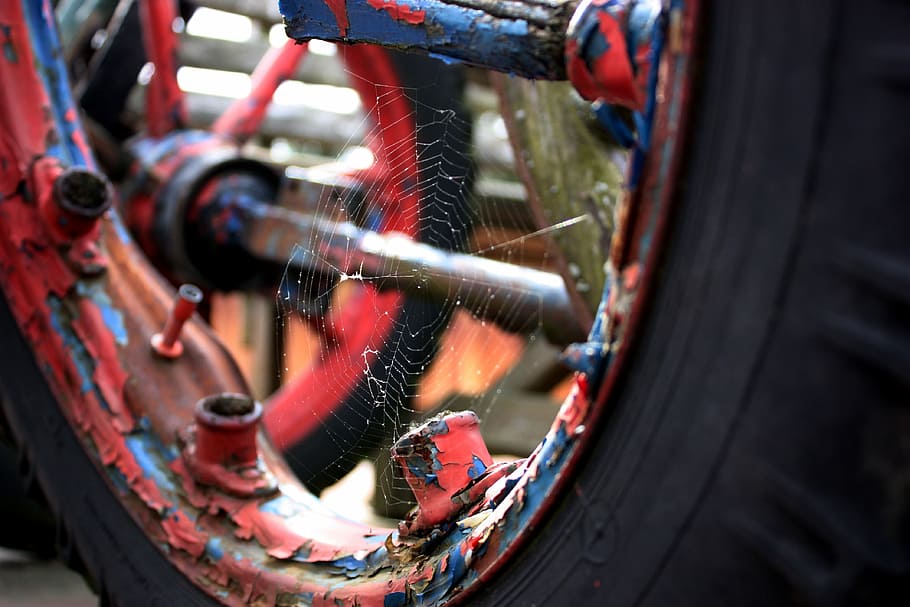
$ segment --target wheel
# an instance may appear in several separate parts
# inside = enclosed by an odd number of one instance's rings
[[[378,293],[366,282],[356,295],[346,294],[344,302],[308,302],[312,295],[301,293],[288,302],[279,294],[294,278],[287,269],[279,287],[274,271],[252,287],[276,293],[281,317],[286,324],[304,322],[322,333],[321,352],[307,371],[284,386],[270,401],[265,414],[266,431],[286,455],[299,478],[317,494],[388,442],[412,419],[416,380],[434,356],[438,337],[450,318],[451,308],[389,293]],[[467,198],[472,179],[470,163],[466,161],[470,139],[470,124],[463,101],[464,75],[460,69],[426,58],[364,46],[338,49],[338,69],[346,71],[348,84],[360,95],[364,109],[368,144],[383,163],[363,171],[346,166],[343,158],[329,171],[363,180],[365,193],[355,198],[346,195],[345,204],[365,207],[345,210],[348,218],[368,214],[375,229],[401,231],[442,249],[462,249],[471,224]],[[90,73],[81,86],[81,102],[91,120],[119,141],[130,134],[121,117],[147,53],[134,42],[143,35],[139,3],[122,3]],[[172,256],[159,265],[166,274],[227,291],[245,287],[237,282],[238,268],[249,264],[246,252],[226,262],[224,249],[208,246],[195,250],[190,247],[201,239],[194,232],[187,235],[189,264],[204,267],[203,276],[185,273],[185,256]],[[210,125],[215,134],[244,141],[253,136],[259,121],[250,119],[240,101]],[[145,217],[132,218],[129,208],[142,208],[143,194],[124,201],[126,219],[151,256],[172,234],[173,226],[166,226],[157,242],[143,233],[149,231]],[[121,175],[113,168],[124,192],[135,192],[151,171]],[[149,107],[148,122],[163,121],[156,138],[181,125],[168,124],[169,116],[153,116],[156,110]],[[307,211],[315,216],[337,214],[327,203]],[[318,295],[338,285],[312,281],[310,290]],[[266,105],[278,82],[262,92],[252,92],[249,99],[263,98]],[[196,7],[183,4],[181,13],[187,21]],[[174,37],[169,27],[154,33],[159,38]],[[381,328],[373,333],[357,329],[369,323]],[[297,61],[285,61],[281,69],[293,71]],[[281,50],[286,55],[301,52],[302,47]],[[263,265],[255,261],[249,273],[257,273]],[[375,407],[377,397],[388,402],[382,407]],[[437,185],[419,189],[412,183]],[[363,372],[369,352],[368,373]],[[269,59],[262,59],[264,73]],[[293,250],[285,253],[293,261]]]
[[[422,537],[418,548],[390,534],[385,552],[316,556],[326,545],[310,536],[309,550],[290,550],[281,517],[330,525],[317,505],[306,511],[290,494],[243,503],[207,494],[203,512],[180,502],[167,521],[193,513],[192,525],[166,526],[149,513],[131,518],[122,504],[153,501],[144,490],[168,485],[134,477],[121,489],[99,472],[82,443],[96,429],[70,424],[72,406],[58,396],[69,392],[44,375],[32,351],[42,325],[23,323],[22,273],[4,265],[5,331],[12,362],[0,375],[5,414],[24,448],[33,453],[38,478],[109,604],[207,604],[202,588],[222,590],[222,602],[437,604],[460,599],[481,605],[583,604],[594,605],[900,605],[910,596],[904,494],[906,402],[907,210],[899,201],[908,184],[900,163],[910,140],[898,118],[906,103],[905,70],[892,68],[910,13],[899,3],[817,3],[813,6],[724,3],[701,8],[698,39],[687,25],[685,40],[699,42],[698,79],[678,83],[693,105],[669,93],[668,107],[688,107],[686,155],[670,172],[673,182],[643,181],[674,199],[672,214],[656,214],[641,271],[623,276],[639,293],[624,317],[624,340],[597,385],[580,386],[524,474],[507,476],[495,508],[459,521],[452,535]],[[266,582],[241,575],[247,562],[260,562],[259,548],[271,550]],[[243,559],[198,539],[220,528],[219,542],[244,549]],[[5,226],[23,203],[21,194],[7,197],[0,211]],[[202,357],[203,329],[189,326],[188,350]],[[330,528],[340,541],[354,542],[349,528],[335,519]],[[177,366],[144,375],[183,381]],[[6,244],[4,260],[31,264]],[[190,481],[183,489],[190,500],[201,497]],[[220,355],[209,354],[212,370],[224,366]],[[685,63],[692,47],[684,45],[675,61]],[[167,425],[149,406],[150,424]],[[162,539],[161,528],[182,531]],[[656,143],[649,162],[665,151]],[[164,405],[170,415],[179,415],[180,407]],[[594,407],[584,412],[585,392]],[[122,420],[119,409],[104,414]],[[287,579],[305,570],[311,577]]]

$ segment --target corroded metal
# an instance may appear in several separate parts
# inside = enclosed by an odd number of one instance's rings
[[[521,462],[511,462],[495,465],[480,433],[478,416],[470,410],[454,413],[445,413],[427,421],[400,437],[391,450],[392,458],[400,465],[405,479],[419,504],[398,527],[402,537],[426,533],[476,512],[478,503],[493,484],[518,468]]]
[[[262,404],[243,394],[223,393],[205,397],[196,404],[194,411],[195,424],[183,437],[183,462],[196,481],[235,496],[245,497],[275,493],[276,481],[260,460],[257,447],[257,433],[262,413]]]
[[[318,38],[337,41],[378,43],[414,51],[422,51],[467,63],[531,78],[564,79],[566,75],[564,56],[564,35],[569,19],[576,4],[575,0],[536,0],[525,2],[503,2],[488,0],[455,1],[431,0],[317,0],[280,0],[279,7],[284,17],[288,36],[300,40]]]

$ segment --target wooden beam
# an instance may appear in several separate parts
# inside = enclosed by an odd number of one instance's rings
[[[278,2],[274,0],[205,0],[202,4],[209,8],[220,10],[233,13],[242,14],[254,19],[272,24],[282,22],[282,18],[278,9]]]
[[[183,34],[179,48],[180,65],[245,73],[250,74],[271,45],[265,40],[253,40],[240,43]],[[337,57],[309,53],[300,64],[294,75],[295,79],[317,84],[328,84],[338,86],[350,86],[349,78]]]

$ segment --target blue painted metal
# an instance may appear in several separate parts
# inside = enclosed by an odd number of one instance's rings
[[[323,2],[319,0],[279,0],[279,9],[284,18],[288,35],[298,40],[315,38],[343,42],[366,42],[443,56],[470,64],[535,79],[565,79],[562,37],[564,28],[557,27],[545,36],[537,18],[544,20],[547,16],[530,14],[530,19],[495,17],[483,11],[436,0],[342,0]],[[344,13],[344,18],[338,18],[330,4],[336,4]],[[395,18],[395,11],[406,14],[407,18]]]
[[[32,49],[36,62],[36,68],[51,102],[50,108],[56,124],[58,141],[49,143],[47,153],[61,160],[65,166],[78,166],[94,169],[94,161],[84,146],[86,140],[78,121],[78,112],[69,88],[67,69],[63,60],[64,54],[57,31],[53,9],[49,0],[23,0],[23,11],[26,17]]]

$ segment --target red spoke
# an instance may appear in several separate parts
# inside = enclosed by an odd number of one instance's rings
[[[142,12],[143,38],[148,58],[155,65],[155,71],[147,87],[146,104],[147,132],[152,137],[160,137],[184,127],[188,121],[184,96],[177,82],[177,36],[173,29],[173,24],[178,15],[175,0],[143,0],[140,7]]]
[[[232,139],[239,144],[245,143],[258,129],[274,94],[280,84],[291,77],[297,66],[306,53],[307,46],[289,39],[282,47],[270,49],[258,64],[252,75],[252,86],[250,94],[246,98],[235,101],[214,123],[211,130],[217,135]]]

